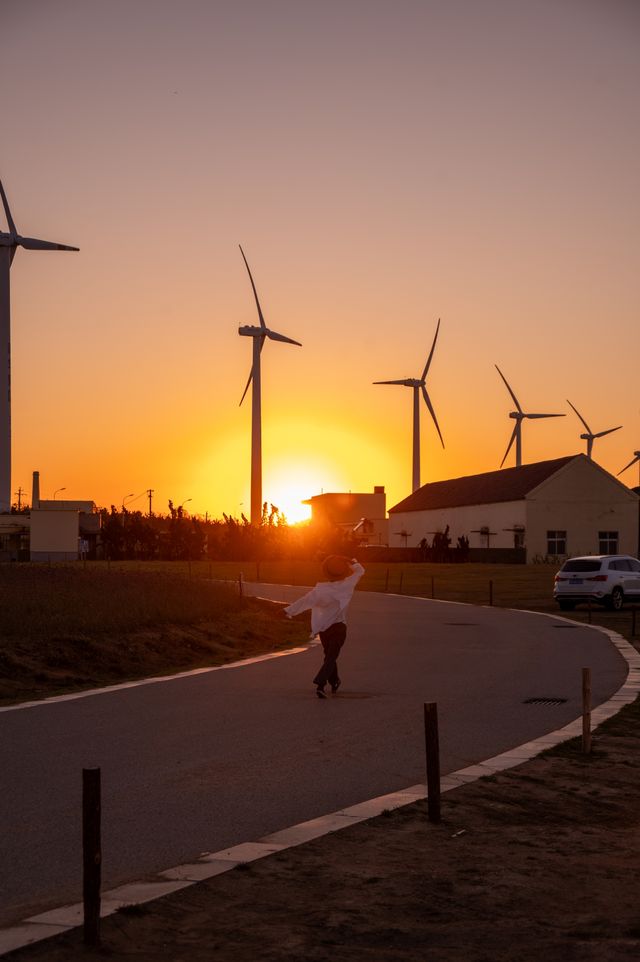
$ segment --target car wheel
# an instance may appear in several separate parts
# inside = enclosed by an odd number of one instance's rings
[[[559,600],[558,604],[561,610],[565,611],[569,611],[574,610],[576,604],[574,601],[564,600]]]
[[[615,586],[606,602],[606,606],[609,610],[618,611],[622,609],[624,601],[622,589],[618,586]]]

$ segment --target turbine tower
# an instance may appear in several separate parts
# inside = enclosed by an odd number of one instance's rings
[[[618,476],[621,474],[637,462],[639,463],[639,485],[640,483],[640,451],[634,451],[634,458],[622,469],[618,472]]]
[[[266,338],[291,344],[302,346],[299,342],[271,330],[266,326],[252,275],[242,247],[239,245],[249,276],[256,304],[259,320],[259,326],[239,326],[239,335],[253,337],[253,355],[252,366],[248,380],[240,402],[242,404],[252,381],[252,429],[251,452],[251,499],[250,520],[253,525],[260,525],[262,516],[262,452],[261,429],[261,373],[260,356]]]
[[[522,422],[525,418],[532,419],[567,416],[563,414],[550,414],[528,413],[523,412],[522,408],[509,384],[497,365],[495,365],[511,396],[516,406],[517,410],[509,414],[509,417],[515,419],[516,423],[500,467],[503,465],[515,440],[516,444],[516,467],[522,466]]]
[[[587,441],[587,449],[586,453],[588,458],[592,458],[592,450],[594,440],[620,429],[623,426],[619,426],[596,433],[592,432],[587,423],[572,403],[567,398],[567,402],[574,411],[586,429],[586,433],[581,434],[580,438]]]
[[[439,436],[443,447],[444,443],[435,412],[426,389],[426,378],[432,359],[439,331],[440,319],[438,319],[434,340],[424,369],[421,378],[408,378],[404,379],[374,382],[374,384],[407,386],[413,388],[413,447],[412,470],[412,491],[416,490],[421,486],[420,479],[420,412],[419,395],[421,391],[425,403],[430,413]]]
[[[78,248],[19,235],[15,226],[4,189],[0,181],[0,191],[8,228],[8,232],[0,232],[0,512],[9,512],[11,507],[11,424],[10,327],[10,269],[17,248],[22,247],[28,250],[51,250],[78,251]]]

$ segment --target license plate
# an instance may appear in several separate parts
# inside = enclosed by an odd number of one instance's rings
[[[569,584],[574,585],[582,585],[583,583],[583,579],[577,578],[570,578],[569,580]]]

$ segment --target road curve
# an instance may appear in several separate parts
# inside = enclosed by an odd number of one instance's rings
[[[81,899],[81,768],[100,766],[103,780],[103,885],[105,889],[294,824],[421,781],[424,777],[422,706],[427,700],[439,703],[442,773],[462,768],[562,726],[580,715],[581,667],[592,667],[594,707],[610,697],[626,679],[627,664],[602,633],[555,618],[520,612],[357,591],[350,611],[348,640],[340,659],[343,687],[336,699],[316,700],[311,682],[322,653],[316,645],[303,653],[84,697],[0,713],[0,762],[5,790],[0,795],[0,925],[6,926],[40,910]],[[305,589],[259,585],[246,590],[277,600],[291,600]],[[567,700],[552,707],[524,703],[537,696]]]

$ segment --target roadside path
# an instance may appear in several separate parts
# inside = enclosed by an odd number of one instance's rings
[[[315,700],[310,682],[320,657],[318,648],[236,669],[223,669],[1,715],[0,761],[8,789],[0,796],[2,925],[79,897],[81,768],[100,765],[103,775],[103,886],[107,888],[283,828],[423,780],[422,703],[430,700],[440,704],[442,772],[454,771],[566,724],[579,714],[581,666],[593,667],[595,705],[609,697],[623,682],[627,666],[601,633],[552,618],[523,613],[359,592],[353,600],[349,638],[340,662],[345,685],[338,697],[325,703]],[[278,586],[248,586],[248,590],[282,600],[298,596],[303,589]],[[545,695],[568,700],[553,708],[524,705],[525,698]]]

